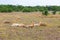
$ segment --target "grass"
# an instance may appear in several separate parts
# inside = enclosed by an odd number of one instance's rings
[[[38,12],[27,13],[26,15],[26,13],[18,12],[14,12],[10,13],[0,13],[0,40],[60,40],[60,28],[57,27],[60,26],[60,15],[49,15],[46,17],[47,16],[43,16]],[[7,20],[11,22],[12,23],[18,23],[31,24],[33,20],[36,24],[37,23],[41,21],[47,23],[47,24],[46,28],[45,26],[35,27],[31,29],[31,28],[15,27],[13,27],[9,26],[12,24],[6,24],[2,21],[4,21]],[[52,38],[52,36],[53,36],[53,37]]]

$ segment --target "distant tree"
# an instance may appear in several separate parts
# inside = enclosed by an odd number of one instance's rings
[[[48,14],[48,10],[44,10],[42,13],[42,14],[47,16]]]
[[[57,14],[56,13],[56,11],[53,11],[53,15]]]
[[[53,14],[56,14],[56,11],[60,11],[60,6],[22,6],[22,5],[0,5],[0,12],[38,12],[38,11],[43,12],[44,15],[48,15],[48,11],[53,11]],[[55,10],[57,10],[55,11]]]

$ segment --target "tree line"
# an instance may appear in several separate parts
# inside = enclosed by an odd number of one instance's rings
[[[44,12],[42,13],[47,15],[48,11],[53,11],[54,15],[56,11],[60,11],[60,6],[28,6],[16,5],[0,5],[0,12],[35,12],[39,11]]]

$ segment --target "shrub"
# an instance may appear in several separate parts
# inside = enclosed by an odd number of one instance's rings
[[[48,15],[48,11],[46,9],[45,12],[44,10],[42,14],[47,16]]]
[[[57,14],[56,13],[56,11],[53,11],[53,15]]]

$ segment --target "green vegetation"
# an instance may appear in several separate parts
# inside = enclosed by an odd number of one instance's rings
[[[53,15],[57,14],[56,13],[56,11],[53,11]]]
[[[54,10],[59,11],[60,11],[60,6],[25,6],[17,5],[19,6],[13,5],[0,5],[0,12],[10,12],[17,11],[28,12],[41,11],[45,10],[52,11],[56,11]]]
[[[53,11],[53,14],[56,14],[56,11],[60,11],[60,6],[28,6],[16,5],[18,6],[14,5],[0,5],[0,12],[38,12],[38,11],[42,12],[43,15],[48,15],[48,11]]]
[[[45,12],[44,10],[42,14],[47,16],[48,15],[48,11],[46,9]]]

